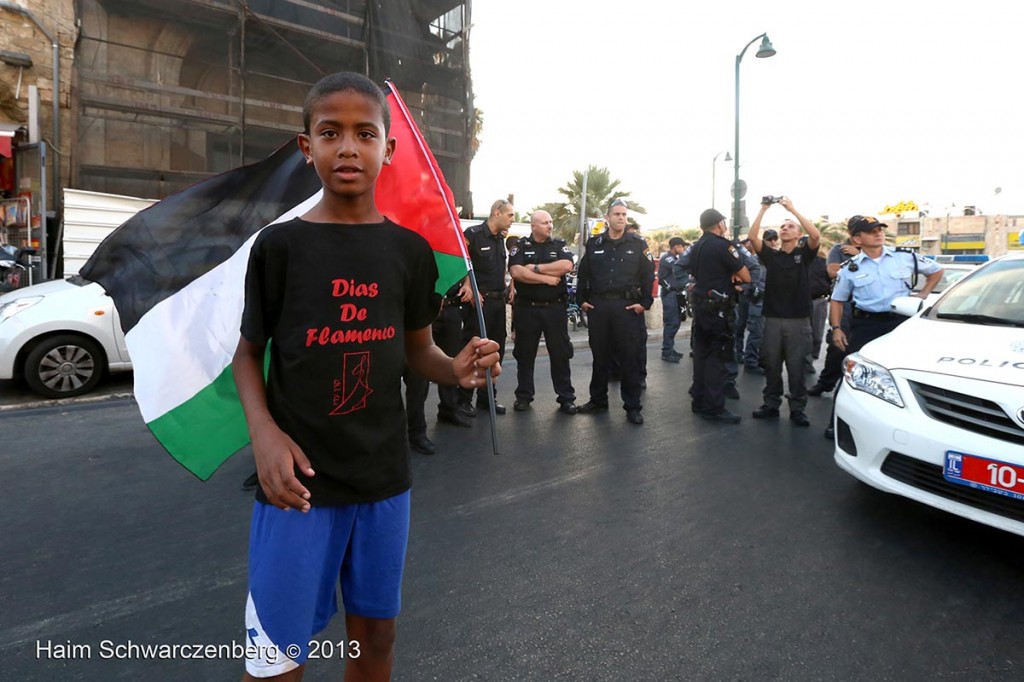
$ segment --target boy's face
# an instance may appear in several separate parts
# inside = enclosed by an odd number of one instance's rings
[[[395,148],[395,139],[386,137],[382,114],[378,103],[361,93],[353,91],[338,91],[323,97],[312,111],[309,132],[298,135],[298,143],[307,163],[313,165],[326,191],[342,197],[355,197],[373,192],[376,180],[383,165],[389,165]]]

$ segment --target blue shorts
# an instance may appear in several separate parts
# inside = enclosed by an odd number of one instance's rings
[[[400,610],[400,592],[409,528],[410,492],[372,503],[317,507],[304,514],[296,510],[285,511],[257,501],[253,509],[249,555],[249,591],[246,608],[247,644],[253,654],[246,657],[246,670],[255,677],[268,677],[286,672],[304,663],[309,653],[308,641],[327,626],[337,610],[336,590],[340,580],[345,613],[379,619],[395,618]]]

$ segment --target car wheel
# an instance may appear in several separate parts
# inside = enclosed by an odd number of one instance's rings
[[[23,375],[28,386],[33,392],[48,398],[74,397],[91,391],[99,382],[104,372],[104,357],[98,344],[90,339],[75,335],[59,335],[42,340],[27,356]]]

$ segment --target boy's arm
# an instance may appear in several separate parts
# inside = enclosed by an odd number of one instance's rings
[[[486,385],[485,371],[489,366],[492,371],[492,377],[497,378],[501,372],[497,342],[474,336],[454,358],[450,358],[433,343],[431,327],[426,327],[406,332],[405,337],[406,360],[410,368],[429,381],[447,385],[459,385],[465,388],[471,388]]]
[[[244,338],[240,338],[232,363],[233,374],[246,419],[252,444],[259,480],[269,502],[275,506],[286,511],[292,507],[308,513],[310,493],[295,476],[294,469],[297,465],[306,476],[313,476],[314,472],[309,461],[296,443],[278,427],[267,407],[266,392],[263,370],[265,347],[251,343]]]

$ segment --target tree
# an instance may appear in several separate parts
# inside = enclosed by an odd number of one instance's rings
[[[565,197],[565,201],[551,202],[536,207],[532,210],[544,210],[551,214],[554,224],[553,231],[555,236],[573,244],[579,231],[584,172],[574,171],[571,181],[557,191]],[[602,217],[610,202],[619,198],[625,199],[629,210],[639,213],[647,213],[643,206],[628,198],[632,193],[619,190],[620,181],[611,179],[609,169],[590,166],[587,168],[586,217],[591,218]]]
[[[815,223],[821,234],[821,245],[827,250],[832,248],[836,243],[840,243],[846,240],[848,236],[846,225],[843,223],[831,223],[823,220]]]

